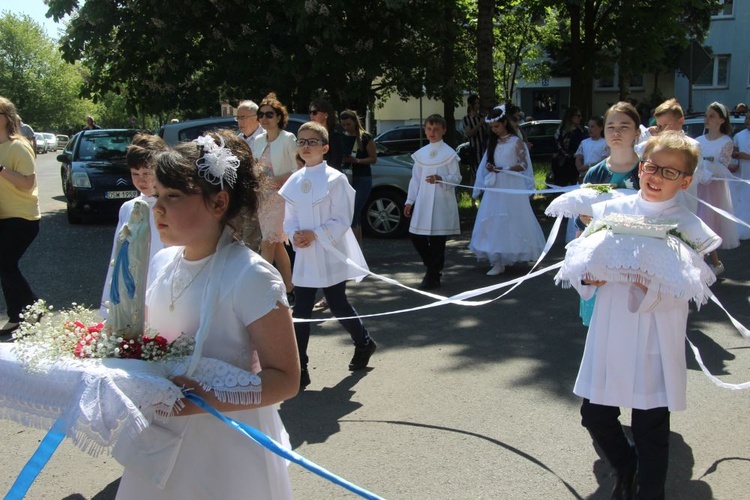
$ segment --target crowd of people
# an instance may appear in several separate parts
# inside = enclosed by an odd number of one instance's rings
[[[369,272],[362,250],[360,214],[372,187],[371,167],[377,160],[374,141],[351,109],[338,114],[325,99],[310,103],[310,121],[300,126],[297,137],[284,130],[289,113],[274,93],[259,102],[242,101],[237,110],[238,134],[219,130],[171,148],[156,136],[137,134],[127,151],[127,161],[139,197],[122,205],[112,253],[137,200],[149,204],[152,241],[146,293],[147,325],[169,340],[207,328],[213,331],[202,352],[258,375],[262,382],[261,403],[241,404],[220,401],[189,377],[175,376],[174,382],[201,395],[213,406],[239,420],[254,425],[281,442],[288,442],[275,406],[312,383],[308,367],[309,324],[320,288],[327,306],[351,338],[354,349],[348,370],[364,370],[378,346],[346,295],[347,280],[362,280]],[[725,271],[716,250],[735,248],[748,233],[734,222],[684,194],[697,184],[697,199],[745,219],[750,212],[750,185],[733,181],[735,176],[750,179],[750,118],[744,119],[748,130],[730,138],[729,109],[713,102],[705,112],[706,132],[696,142],[681,131],[684,115],[678,102],[671,98],[654,110],[655,124],[647,129],[631,103],[615,103],[602,117],[590,116],[586,133],[580,108],[568,107],[557,134],[551,185],[602,184],[634,190],[635,194],[596,206],[594,219],[615,213],[674,218],[696,252],[707,256],[715,276]],[[583,398],[582,422],[617,472],[615,498],[664,497],[670,412],[686,407],[684,342],[689,297],[663,297],[657,284],[608,282],[585,278],[573,285],[580,294],[582,319],[589,327],[584,354],[574,392]],[[508,103],[481,114],[476,96],[471,96],[464,125],[470,141],[474,199],[481,199],[468,248],[480,262],[488,261],[490,277],[502,274],[508,266],[538,259],[546,239],[529,201],[536,187],[528,143],[517,126],[522,116],[519,108]],[[250,484],[263,498],[290,498],[291,489],[283,461],[236,439],[231,431],[187,400],[180,414],[152,426],[182,439],[165,484],[157,485],[126,467],[117,498],[185,498],[200,490],[224,498],[241,497]],[[20,133],[20,121],[12,102],[0,97],[0,278],[10,317],[2,332],[16,330],[23,308],[37,299],[17,264],[39,231],[39,212],[33,150]],[[419,287],[427,291],[442,287],[447,238],[461,233],[455,188],[462,180],[457,152],[443,141],[448,125],[441,115],[427,117],[423,129],[429,143],[413,154],[414,165],[404,208],[413,245],[426,270]],[[241,221],[257,214],[261,237],[258,255],[235,232]],[[626,438],[619,423],[620,407],[632,408],[634,444]],[[101,311],[104,317],[113,298],[111,271],[103,292]],[[569,223],[578,238],[593,219],[582,215]],[[216,311],[204,312],[203,302],[212,295],[221,296]],[[352,169],[351,181],[341,172],[342,166]],[[242,475],[233,472],[237,463],[244,464]]]

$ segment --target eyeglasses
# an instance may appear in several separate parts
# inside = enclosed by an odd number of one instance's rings
[[[270,119],[277,115],[275,111],[269,111],[265,112],[259,111],[256,115],[260,118],[264,118]]]
[[[252,117],[256,117],[259,115],[255,114],[257,115],[247,115],[241,116],[239,115],[235,117],[235,121],[237,121],[237,122],[252,118]]]
[[[689,176],[690,174],[674,168],[658,166],[649,160],[645,160],[641,162],[641,168],[644,173],[651,174],[655,174],[660,171],[662,177],[667,180],[676,180],[682,175]]]
[[[298,147],[303,147],[307,145],[307,146],[314,147],[320,145],[325,145],[326,143],[325,141],[318,139],[297,139],[296,143],[297,143]]]
[[[315,109],[311,109],[313,110],[310,110],[310,115],[314,116],[318,114],[319,113],[324,113],[324,111],[319,110]]]

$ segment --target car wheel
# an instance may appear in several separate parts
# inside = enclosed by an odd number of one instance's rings
[[[408,221],[403,212],[406,197],[404,193],[395,189],[383,189],[374,191],[371,195],[365,207],[362,217],[363,227],[368,234],[382,238],[397,238],[403,236],[408,228]]]
[[[79,214],[75,213],[72,209],[69,203],[68,202],[67,207],[67,219],[69,224],[74,225],[78,225],[82,223],[82,216]]]

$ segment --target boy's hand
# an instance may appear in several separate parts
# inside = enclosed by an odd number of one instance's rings
[[[412,213],[412,209],[413,205],[411,204],[406,204],[404,207],[404,215],[407,217],[411,217]]]
[[[426,182],[429,184],[434,184],[438,181],[440,181],[443,179],[438,175],[431,175],[426,177]]]
[[[309,247],[316,238],[316,236],[314,232],[310,230],[300,230],[295,232],[293,236],[293,241],[294,245],[300,248],[305,248]]]
[[[581,280],[584,285],[594,286],[596,287],[600,287],[607,283],[605,282],[607,281],[598,280],[593,280],[585,279]]]
[[[486,169],[491,172],[495,171],[495,166],[492,164],[488,162],[486,164]]]
[[[588,226],[591,222],[593,218],[592,216],[580,215],[579,216],[580,220],[586,225]]]

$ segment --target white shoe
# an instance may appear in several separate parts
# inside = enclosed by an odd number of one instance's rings
[[[487,276],[494,276],[502,274],[505,270],[505,266],[500,263],[495,263],[491,269],[487,272]]]
[[[725,269],[725,268],[722,262],[720,262],[715,266],[711,265],[711,268],[715,275],[717,277],[723,273],[724,273]]]

